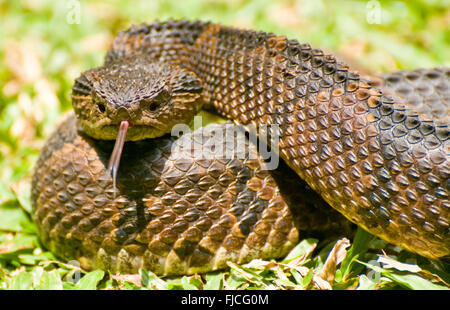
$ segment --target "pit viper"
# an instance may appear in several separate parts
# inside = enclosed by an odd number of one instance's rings
[[[448,108],[450,97],[450,68],[421,69],[387,74],[378,83],[361,76],[336,58],[306,44],[270,33],[245,30],[202,21],[172,20],[131,27],[116,36],[102,66],[83,72],[75,81],[72,91],[73,113],[60,124],[42,150],[33,175],[32,186],[33,213],[43,245],[64,259],[77,259],[85,269],[101,268],[112,272],[133,273],[142,267],[162,275],[190,274],[226,268],[227,262],[244,263],[254,258],[278,258],[286,255],[306,232],[344,233],[350,231],[352,222],[384,240],[429,258],[438,259],[450,255],[449,152]],[[173,126],[189,124],[201,109],[213,110],[232,122],[212,125],[173,136]],[[265,143],[272,157],[264,157],[249,128]],[[269,167],[273,158],[279,158],[276,169]]]

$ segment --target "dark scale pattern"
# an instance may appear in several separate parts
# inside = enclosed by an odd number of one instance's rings
[[[181,139],[165,138],[126,143],[116,193],[112,186],[112,180],[105,167],[112,148],[111,141],[97,142],[76,130],[76,121],[73,115],[62,123],[43,150],[33,181],[33,201],[36,219],[43,243],[53,252],[66,259],[77,258],[85,269],[100,268],[116,272],[135,273],[142,267],[160,274],[181,274],[210,271],[227,267],[226,261],[243,263],[255,258],[276,258],[284,256],[297,243],[300,231],[325,232],[326,236],[351,234],[351,226],[339,213],[329,209],[325,202],[284,165],[274,171],[264,170],[265,163],[256,154],[256,148],[244,138],[245,147],[234,156],[222,156],[223,147],[231,153],[237,144],[229,132],[235,125],[214,125],[183,135]],[[243,138],[243,132],[237,138]]]
[[[193,45],[199,37],[209,25],[209,23],[193,22],[186,20],[180,21],[170,21],[163,23],[143,24],[139,26],[132,26],[129,30],[120,32],[114,40],[112,47],[106,56],[105,63],[109,63],[122,58],[136,55],[136,53],[147,55],[154,59],[159,59],[167,63],[180,63],[190,58],[191,56],[189,47]]]
[[[398,245],[426,256],[435,258],[448,255],[450,251],[448,185],[449,170],[448,153],[448,125],[443,119],[435,122],[405,108],[408,98],[398,102],[382,94],[380,90],[371,86],[342,64],[336,63],[335,59],[308,45],[269,34],[253,34],[249,32],[212,25],[198,40],[197,53],[191,62],[192,68],[206,85],[208,92],[205,96],[219,112],[241,124],[269,125],[274,124],[279,125],[280,145],[280,156],[315,190],[333,207],[355,223],[364,227],[372,233]],[[444,98],[447,90],[448,74],[441,72],[435,83]]]
[[[169,88],[181,85],[178,92],[167,92],[169,100],[162,100],[158,109],[139,109],[146,118],[134,118],[131,112],[135,104],[146,104],[141,100],[124,107],[124,114],[131,126],[126,139],[135,140],[157,136],[171,131],[173,123],[171,109],[177,112],[177,122],[189,122],[192,113],[199,108],[199,102],[240,124],[269,125],[268,136],[280,135],[279,154],[286,164],[328,203],[348,219],[387,241],[430,258],[450,256],[449,176],[448,69],[439,69],[397,73],[390,76],[379,86],[375,86],[320,50],[274,34],[241,30],[202,22],[170,21],[134,27],[118,35],[106,57],[106,73],[118,62],[130,71],[131,62],[140,73],[151,58],[154,68],[172,67],[166,83]],[[44,243],[63,257],[85,257],[85,266],[98,266],[112,270],[129,271],[144,266],[159,273],[188,273],[225,267],[226,259],[242,262],[255,257],[280,257],[296,241],[298,230],[329,228],[343,229],[338,219],[333,227],[333,213],[323,211],[323,204],[283,165],[271,175],[260,168],[261,162],[249,160],[232,161],[195,159],[195,163],[183,162],[180,158],[193,158],[185,154],[171,155],[170,141],[162,139],[127,144],[127,148],[137,148],[124,154],[119,174],[119,188],[116,198],[103,169],[112,146],[110,142],[98,142],[72,132],[64,124],[44,149],[37,167],[33,189],[35,212]],[[86,132],[87,127],[100,135],[104,134],[103,129],[93,124],[92,117],[105,122],[113,137],[117,132],[117,123],[107,121],[100,107],[94,107],[93,89],[101,94],[102,88],[96,86],[106,75],[99,68],[92,70],[94,77],[83,74],[74,86],[74,106]],[[64,178],[75,178],[69,187]],[[124,79],[134,83],[128,75]]]

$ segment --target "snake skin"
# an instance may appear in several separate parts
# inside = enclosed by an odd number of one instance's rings
[[[236,168],[220,163],[226,174],[224,186],[211,166],[216,159],[202,167],[201,179],[191,180],[188,167],[178,167],[173,152],[165,155],[170,139],[127,143],[120,170],[116,195],[105,168],[112,145],[109,141],[97,141],[76,130],[73,118],[60,126],[43,150],[34,175],[32,196],[36,221],[44,244],[63,258],[78,258],[86,266],[118,271],[135,271],[140,265],[161,274],[183,274],[224,268],[226,259],[241,263],[255,257],[281,257],[298,240],[298,230],[326,230],[328,225],[346,232],[348,226],[331,210],[314,216],[312,209],[326,210],[325,204],[307,188],[312,188],[332,207],[352,222],[396,245],[430,258],[446,257],[450,254],[449,177],[448,113],[450,71],[445,68],[397,73],[385,76],[378,84],[363,78],[320,50],[274,34],[236,29],[215,24],[185,21],[171,21],[133,27],[117,35],[105,61],[105,68],[141,68],[149,62],[172,68],[155,83],[159,89],[175,77],[182,77],[185,103],[188,93],[190,105],[174,104],[175,118],[186,114],[189,118],[202,106],[244,125],[269,126],[268,136],[279,136],[279,155],[290,168],[309,185],[304,185],[286,166],[272,172],[261,172],[262,160],[236,162]],[[99,128],[92,125],[93,110],[90,78],[83,75],[76,81],[73,91],[73,106],[85,133],[101,139]],[[112,102],[111,107],[98,105],[96,116],[101,122],[103,109],[110,113],[111,125],[117,126],[117,121],[139,114],[139,120],[154,119],[150,113]],[[143,138],[143,129],[130,134],[130,141]],[[133,97],[141,101],[151,96],[138,91]],[[167,116],[161,123],[168,122],[166,133],[171,131],[171,117]],[[301,220],[291,216],[299,207],[309,211],[296,212]],[[283,183],[292,178],[296,182],[286,187]],[[284,176],[276,181],[277,170]],[[286,198],[295,193],[296,199]]]
[[[85,269],[101,268],[115,272],[135,273],[142,267],[157,273],[168,275],[211,271],[227,267],[226,261],[243,263],[255,258],[278,258],[286,255],[298,241],[300,232],[328,236],[350,235],[352,231],[349,221],[333,210],[293,172],[283,164],[275,170],[266,170],[264,161],[242,131],[237,136],[231,135],[234,125],[211,125],[184,135],[178,140],[173,137],[166,137],[126,144],[116,193],[106,167],[113,145],[110,141],[96,141],[83,133],[73,114],[59,126],[42,151],[33,182],[33,200],[36,207],[35,214],[42,242],[52,251],[67,260],[76,258]],[[233,148],[240,138],[246,146],[234,156],[223,156],[222,147]],[[192,149],[196,145],[201,145],[201,157]]]

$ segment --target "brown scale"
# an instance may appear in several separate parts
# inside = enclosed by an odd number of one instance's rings
[[[212,106],[220,113],[242,124],[278,124],[281,130],[280,155],[296,172],[332,206],[352,221],[386,240],[423,255],[434,258],[448,255],[450,251],[448,184],[449,171],[447,142],[449,133],[445,119],[433,121],[429,118],[447,113],[449,76],[447,69],[440,69],[397,74],[410,82],[394,88],[395,79],[386,77],[387,95],[395,91],[393,99],[383,95],[379,89],[371,86],[344,65],[336,62],[335,58],[309,46],[281,36],[209,24],[194,44],[184,46],[192,52],[187,65],[203,82],[205,104]],[[428,108],[417,111],[410,107],[409,99],[419,92],[422,104]],[[144,44],[136,48],[137,53],[150,48]],[[430,110],[439,111],[426,118],[422,115]],[[416,88],[407,85],[415,81]],[[130,32],[127,41],[134,37]],[[168,21],[167,30],[172,27]]]
[[[190,70],[189,80],[201,83],[203,105],[243,125],[278,125],[278,129],[269,126],[269,136],[279,134],[280,157],[334,208],[350,220],[383,239],[432,259],[450,255],[448,184],[449,171],[448,156],[448,125],[446,118],[437,120],[432,117],[448,115],[448,69],[426,70],[393,74],[376,86],[321,51],[281,36],[259,32],[241,30],[207,23],[183,21],[170,21],[134,27],[118,35],[106,57],[106,68],[116,63],[136,62],[135,68],[143,67],[148,58],[162,66],[176,66],[176,78]],[[248,170],[240,183],[238,167],[244,167],[242,162],[235,167],[225,167],[226,172],[217,176],[219,170],[209,169],[212,163],[200,161],[193,171],[171,163],[169,154],[151,157],[144,163],[139,159],[144,152],[139,149],[139,157],[131,161],[124,153],[119,176],[119,190],[126,195],[115,197],[106,174],[92,175],[96,171],[101,172],[110,153],[94,154],[101,143],[82,136],[63,144],[67,135],[64,124],[55,142],[50,141],[37,166],[33,191],[38,223],[45,244],[63,257],[86,257],[87,264],[114,270],[133,270],[141,265],[161,273],[180,273],[202,271],[224,267],[225,259],[242,262],[252,257],[280,257],[293,241],[287,225],[279,211],[289,205],[292,215],[296,200],[291,201],[285,197],[299,195],[302,185],[289,190],[280,185],[286,178],[276,178],[276,173],[261,175],[256,167]],[[71,200],[60,175],[69,163],[55,150],[60,148],[70,155],[77,140],[80,146],[79,173],[73,187],[97,184],[109,184],[98,198],[94,189]],[[90,208],[81,209],[85,202],[90,206],[103,203],[106,199],[108,219],[100,223],[104,229],[94,228],[99,219],[88,220],[79,227],[66,224],[69,235],[59,235],[64,210],[71,210],[68,222],[78,223],[83,221]],[[74,86],[74,107],[87,118],[93,113],[90,109],[90,86],[83,74]],[[265,210],[247,217],[223,210],[250,210],[237,197],[265,205]],[[178,103],[180,111],[196,109],[197,100],[186,96]],[[285,193],[281,207],[274,203],[280,192]],[[92,232],[94,238],[87,238],[81,227]],[[311,219],[310,228],[318,227],[313,215]],[[167,165],[160,164],[155,158],[165,158]],[[301,205],[308,206],[304,198],[297,197]],[[83,242],[94,243],[84,247],[76,242]],[[51,165],[45,158],[55,158]],[[254,217],[264,221],[255,223]]]
[[[74,116],[70,115],[58,128],[42,151],[33,180],[33,200],[35,216],[42,242],[52,251],[64,259],[78,259],[85,269],[101,268],[116,272],[135,273],[142,267],[160,274],[187,274],[227,268],[227,261],[243,263],[255,258],[276,258],[284,256],[298,242],[299,234],[331,237],[351,234],[352,228],[342,216],[328,207],[326,203],[287,167],[283,164],[275,171],[265,170],[263,159],[249,156],[256,153],[256,148],[247,139],[244,152],[232,159],[206,149],[212,145],[218,148],[237,143],[230,143],[230,135],[225,139],[218,138],[207,131],[198,130],[179,139],[165,138],[126,143],[115,194],[112,180],[106,169],[113,144],[109,141],[97,142],[83,133]],[[206,150],[200,158],[194,156],[190,149],[174,143],[196,139]],[[231,128],[223,124],[205,127],[223,134]]]
[[[280,129],[280,155],[298,174],[332,206],[352,221],[378,236],[417,253],[434,258],[448,255],[450,251],[448,185],[449,170],[447,141],[449,133],[445,120],[433,121],[422,117],[401,104],[408,104],[408,96],[398,103],[364,81],[359,76],[320,51],[282,37],[263,34],[264,46],[257,47],[258,36],[244,31],[214,26],[199,38],[199,43],[209,53],[219,50],[226,50],[227,54],[220,57],[234,62],[227,67],[232,71],[222,75],[220,85],[208,88],[213,90],[205,96],[219,112],[239,123],[260,125],[277,124]],[[446,105],[448,89],[448,74],[437,70],[422,74],[424,78],[435,79],[434,87],[422,82],[420,89],[440,89],[432,99],[423,96],[423,102],[445,111],[441,106]],[[197,58],[193,57],[192,68],[202,80],[217,80],[218,76],[210,70],[196,70]],[[245,76],[242,66],[252,61],[263,63],[249,76]],[[234,45],[236,38],[241,39],[241,45]],[[200,52],[197,59],[207,58]],[[255,91],[255,100],[250,96]]]

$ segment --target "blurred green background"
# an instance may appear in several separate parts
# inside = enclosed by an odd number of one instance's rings
[[[33,232],[33,228],[23,224],[26,212],[30,210],[29,191],[32,168],[45,139],[55,127],[62,113],[71,109],[70,94],[73,81],[83,70],[100,65],[111,41],[116,33],[134,24],[172,18],[202,19],[234,26],[282,34],[338,54],[354,67],[363,72],[382,72],[423,67],[450,65],[450,2],[445,0],[384,1],[341,0],[337,1],[301,0],[170,0],[133,1],[121,0],[108,1],[66,0],[22,0],[12,1],[0,0],[0,264],[2,253],[11,253],[4,249],[19,233],[27,230]]]

